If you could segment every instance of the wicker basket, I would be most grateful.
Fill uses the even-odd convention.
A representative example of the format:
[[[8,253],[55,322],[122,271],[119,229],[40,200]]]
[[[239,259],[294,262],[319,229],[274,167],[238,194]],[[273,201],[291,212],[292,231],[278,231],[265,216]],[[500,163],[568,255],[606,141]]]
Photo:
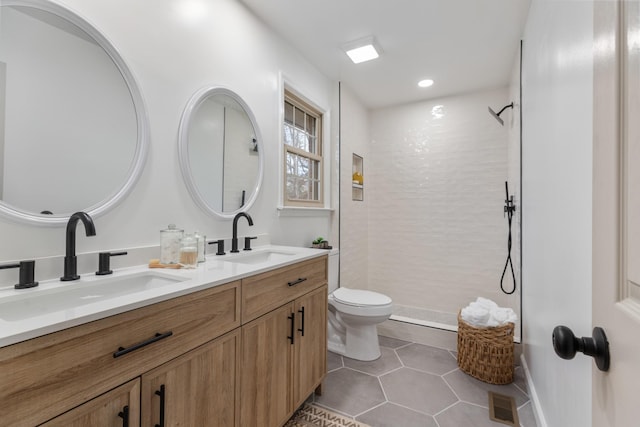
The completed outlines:
[[[468,324],[462,319],[459,312],[458,317],[457,350],[457,363],[462,371],[482,381],[493,384],[507,384],[513,382],[514,362],[514,323],[509,323],[503,326],[491,327],[475,327]]]

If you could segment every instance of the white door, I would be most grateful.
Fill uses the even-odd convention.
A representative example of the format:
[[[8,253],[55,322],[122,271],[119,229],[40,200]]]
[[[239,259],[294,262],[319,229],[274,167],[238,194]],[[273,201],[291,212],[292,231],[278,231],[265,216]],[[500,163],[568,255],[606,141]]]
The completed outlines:
[[[594,427],[640,427],[640,15],[640,2],[595,1],[594,125],[593,242],[593,326],[602,327],[607,334],[611,358],[609,372],[603,372],[594,367],[592,411]]]

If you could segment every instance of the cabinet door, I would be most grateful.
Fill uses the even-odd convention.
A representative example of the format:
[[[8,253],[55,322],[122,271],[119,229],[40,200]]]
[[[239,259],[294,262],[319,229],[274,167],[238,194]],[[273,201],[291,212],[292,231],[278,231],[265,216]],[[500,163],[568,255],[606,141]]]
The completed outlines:
[[[286,421],[292,409],[291,378],[292,371],[291,358],[293,353],[292,348],[292,341],[296,339],[296,335],[291,335],[294,330],[294,321],[293,304],[289,303],[247,324],[242,327],[241,398],[241,427],[270,426],[280,426]]]
[[[135,379],[85,403],[41,425],[45,427],[112,427],[135,426],[139,425],[140,403],[140,379]]]
[[[147,373],[142,376],[142,427],[197,426],[238,427],[237,387],[236,382],[237,367],[236,358],[239,353],[239,329],[201,346]]]
[[[327,286],[325,285],[295,300],[296,322],[296,338],[294,360],[295,369],[293,378],[294,384],[294,409],[302,404],[312,391],[319,386],[326,373],[327,341],[326,331],[327,327]]]

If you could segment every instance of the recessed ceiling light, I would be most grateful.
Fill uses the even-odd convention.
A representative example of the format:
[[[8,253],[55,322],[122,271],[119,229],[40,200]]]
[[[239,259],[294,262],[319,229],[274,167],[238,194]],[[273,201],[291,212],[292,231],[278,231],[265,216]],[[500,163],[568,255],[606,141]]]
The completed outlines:
[[[368,37],[345,44],[343,48],[346,53],[355,64],[356,64],[378,58],[380,56],[381,50],[373,37]]]
[[[419,87],[426,88],[432,86],[434,83],[434,81],[430,79],[425,79],[420,81],[419,80],[418,85]]]

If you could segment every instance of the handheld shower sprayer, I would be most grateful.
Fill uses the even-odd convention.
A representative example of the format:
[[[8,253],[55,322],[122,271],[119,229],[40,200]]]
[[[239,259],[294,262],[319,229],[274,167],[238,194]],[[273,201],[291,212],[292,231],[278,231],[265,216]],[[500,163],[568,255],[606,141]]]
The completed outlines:
[[[508,186],[508,182],[506,180],[505,183],[506,197],[505,201],[504,212],[507,217],[509,230],[508,235],[508,241],[507,245],[508,253],[506,261],[501,278],[500,283],[501,290],[506,294],[509,295],[514,293],[516,289],[516,281],[514,269],[513,264],[511,258],[512,236],[511,230],[512,224],[512,218],[514,213],[516,209],[514,202],[514,196],[509,196]],[[506,291],[503,284],[505,276],[507,269],[510,265],[511,269],[511,273],[513,281],[513,289],[509,292]]]
[[[488,107],[488,110],[497,121],[502,125],[504,125],[504,121],[503,120],[500,116],[504,111],[505,109],[510,108],[514,108],[514,104],[513,102],[504,107],[497,113],[490,107]]]

